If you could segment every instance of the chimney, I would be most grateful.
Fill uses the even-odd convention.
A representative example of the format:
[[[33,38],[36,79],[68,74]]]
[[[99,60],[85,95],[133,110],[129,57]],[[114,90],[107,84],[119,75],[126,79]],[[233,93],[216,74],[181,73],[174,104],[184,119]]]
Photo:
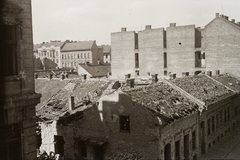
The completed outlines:
[[[214,14],[217,15],[214,17],[218,18],[219,17],[219,13]]]
[[[175,79],[176,79],[176,73],[174,73],[173,75],[172,73],[172,78]]]
[[[170,23],[170,27],[176,27],[176,23]]]
[[[122,33],[123,32],[126,32],[128,30],[126,29],[128,28],[125,27],[121,28]]]
[[[186,72],[182,72],[182,77],[186,77]]]
[[[132,79],[128,79],[126,80],[127,84],[127,86],[131,87],[129,88],[134,88],[134,81],[135,79],[133,77]]]
[[[125,77],[125,79],[127,79],[131,77],[131,74],[126,74]]]
[[[216,75],[220,75],[220,70],[216,70]]]
[[[153,74],[152,77],[152,83],[156,83],[158,80],[158,74]]]
[[[227,16],[225,16],[225,18],[227,21],[229,17]]]
[[[207,71],[207,75],[209,76],[212,76],[212,71]]]
[[[146,25],[145,28],[146,30],[151,29],[151,25]]]
[[[82,79],[86,80],[87,78],[87,74],[82,74]]]
[[[74,96],[71,95],[69,98],[69,109],[70,111],[74,110],[75,106],[74,101]]]
[[[230,20],[234,23],[235,23],[235,19]]]

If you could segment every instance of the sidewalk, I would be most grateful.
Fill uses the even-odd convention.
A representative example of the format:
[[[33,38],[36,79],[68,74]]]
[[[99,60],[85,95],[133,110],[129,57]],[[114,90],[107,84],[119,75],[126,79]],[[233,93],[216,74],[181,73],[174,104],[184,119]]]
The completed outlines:
[[[233,131],[227,135],[218,143],[214,146],[212,148],[207,154],[201,157],[200,156],[200,160],[214,160],[212,159],[219,160],[225,160],[229,159],[234,160],[240,160],[240,126],[236,126],[238,127]]]

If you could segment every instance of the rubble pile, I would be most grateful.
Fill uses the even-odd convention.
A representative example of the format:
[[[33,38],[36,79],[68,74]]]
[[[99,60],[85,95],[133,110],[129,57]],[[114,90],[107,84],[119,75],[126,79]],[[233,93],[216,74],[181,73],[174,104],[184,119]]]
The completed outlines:
[[[161,115],[160,118],[168,124],[182,117],[184,117],[193,113],[197,111],[199,106],[187,98],[181,95],[181,93],[168,85],[162,82],[156,84],[140,87],[139,87],[132,89],[128,89],[130,88],[123,89],[124,92],[131,96],[132,100],[148,108],[157,112]]]
[[[222,98],[226,97],[233,93],[233,92],[225,87],[225,86],[218,83],[209,78],[204,75],[197,75],[193,76],[190,76],[182,78],[177,78],[170,81],[187,92],[198,99],[208,104],[213,103],[217,101]]]
[[[145,159],[141,156],[137,155],[137,153],[120,153],[116,155],[109,159],[112,160],[143,160]]]
[[[106,89],[109,82],[107,81],[102,81],[98,80],[92,81],[83,81],[79,79],[75,79],[67,81],[48,81],[43,79],[39,80],[36,81],[37,86],[38,86],[36,90],[37,92],[42,94],[43,98],[41,99],[41,103],[36,107],[37,115],[40,118],[51,119],[57,119],[62,116],[69,113],[69,97],[74,95],[74,99],[75,109],[79,108],[79,107],[88,105],[89,103],[97,101],[100,97],[102,93],[102,90]]]

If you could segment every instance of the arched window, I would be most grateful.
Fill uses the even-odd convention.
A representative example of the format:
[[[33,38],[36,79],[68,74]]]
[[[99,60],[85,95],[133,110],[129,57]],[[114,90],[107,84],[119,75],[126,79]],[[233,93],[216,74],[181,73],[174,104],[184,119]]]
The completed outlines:
[[[58,57],[58,51],[56,51],[56,57]]]
[[[81,53],[81,60],[83,57],[83,53]]]
[[[90,58],[90,53],[88,53],[88,58]]]
[[[84,57],[86,60],[86,53],[84,53]]]
[[[77,54],[78,58],[77,56],[78,60],[80,58],[79,55],[79,54]]]

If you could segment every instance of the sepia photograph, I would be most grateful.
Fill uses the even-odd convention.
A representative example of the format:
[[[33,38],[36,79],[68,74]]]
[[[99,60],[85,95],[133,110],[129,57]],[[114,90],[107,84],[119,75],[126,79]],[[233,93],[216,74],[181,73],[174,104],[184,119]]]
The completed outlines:
[[[240,0],[103,0],[1,0],[0,5],[0,123],[0,160],[240,160]]]

